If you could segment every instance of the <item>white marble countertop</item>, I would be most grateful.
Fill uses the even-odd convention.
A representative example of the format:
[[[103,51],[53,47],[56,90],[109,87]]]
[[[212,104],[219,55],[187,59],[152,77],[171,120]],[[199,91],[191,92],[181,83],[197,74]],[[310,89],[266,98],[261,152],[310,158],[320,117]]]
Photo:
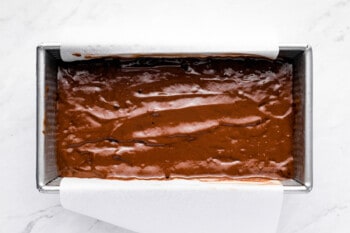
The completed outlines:
[[[75,27],[109,27],[116,33],[121,33],[125,30],[164,30],[157,27],[160,21],[169,21],[169,26],[186,31],[209,30],[225,37],[225,30],[235,30],[235,26],[241,22],[249,21],[257,25],[268,25],[277,31],[280,43],[308,43],[313,46],[314,58],[314,189],[310,194],[285,195],[278,233],[304,233],[349,232],[350,228],[350,103],[350,79],[349,75],[350,39],[350,0],[318,1],[284,1],[274,0],[260,1],[248,0],[238,4],[234,1],[211,1],[211,5],[200,3],[205,1],[147,1],[148,3],[109,0],[103,1],[94,0],[80,1],[59,1],[39,0],[35,1],[17,0],[1,0],[0,5],[0,127],[0,232],[22,233],[57,232],[73,233],[80,232],[129,232],[117,227],[60,208],[58,195],[40,194],[35,187],[35,128],[36,106],[35,47],[42,42],[59,42],[69,36],[62,32]]]

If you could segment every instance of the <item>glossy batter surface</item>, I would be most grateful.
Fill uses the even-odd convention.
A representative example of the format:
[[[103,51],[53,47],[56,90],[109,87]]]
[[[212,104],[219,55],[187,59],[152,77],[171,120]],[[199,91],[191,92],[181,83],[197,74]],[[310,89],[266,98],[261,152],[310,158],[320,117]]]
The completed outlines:
[[[60,175],[74,177],[93,177],[114,179],[146,179],[197,178],[232,179],[250,177],[280,179],[292,177],[293,173],[292,140],[293,135],[292,80],[292,65],[282,60],[273,61],[253,58],[159,59],[144,58],[140,59],[83,62],[62,64],[58,71],[57,158]]]

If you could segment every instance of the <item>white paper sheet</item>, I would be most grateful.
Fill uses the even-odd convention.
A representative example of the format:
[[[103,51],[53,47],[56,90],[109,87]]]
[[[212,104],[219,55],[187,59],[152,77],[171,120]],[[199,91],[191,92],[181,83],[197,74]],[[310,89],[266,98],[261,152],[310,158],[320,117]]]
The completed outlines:
[[[67,209],[141,233],[176,233],[180,232],[199,233],[231,233],[235,232],[246,233],[272,233],[276,231],[283,199],[283,187],[279,182],[259,183],[225,182],[206,182],[186,180],[160,181],[126,181],[95,179],[63,178],[60,187],[60,197],[62,206]]]
[[[229,55],[240,54],[263,56],[274,60],[278,56],[279,50],[277,37],[273,31],[266,28],[246,28],[243,24],[240,28],[236,25],[233,29],[220,32],[219,28],[215,33],[201,30],[193,31],[188,31],[165,27],[160,30],[152,30],[146,31],[138,30],[118,31],[118,33],[112,32],[103,28],[99,30],[95,29],[93,34],[90,30],[75,29],[73,33],[64,33],[68,37],[61,43],[60,50],[61,57],[65,62],[90,59],[89,57],[124,56],[147,54],[151,55],[156,54],[160,55],[169,54],[205,54],[212,55],[225,53]]]

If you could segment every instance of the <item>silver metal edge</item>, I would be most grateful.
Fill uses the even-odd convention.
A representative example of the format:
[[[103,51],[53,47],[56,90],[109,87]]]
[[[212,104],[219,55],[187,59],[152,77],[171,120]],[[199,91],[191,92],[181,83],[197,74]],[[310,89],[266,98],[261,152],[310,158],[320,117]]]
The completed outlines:
[[[43,191],[43,189],[46,185],[44,183],[44,171],[45,173],[44,164],[44,144],[45,138],[43,133],[44,127],[45,106],[44,101],[45,96],[44,92],[45,78],[45,67],[44,63],[45,59],[45,50],[44,46],[38,46],[36,51],[37,55],[36,66],[36,73],[37,79],[36,88],[37,92],[36,97],[37,104],[36,109],[37,113],[36,130],[36,137],[37,141],[36,150],[36,183],[38,191]]]
[[[312,48],[310,45],[296,44],[291,44],[289,45],[283,45],[279,46],[280,51],[282,50],[303,51],[305,58],[305,96],[305,154],[305,180],[304,185],[294,180],[293,179],[294,185],[284,185],[284,193],[302,193],[311,192],[313,185],[313,153],[312,134],[313,132],[312,117],[313,112],[312,107],[312,86],[313,82],[312,61]],[[42,193],[56,194],[59,193],[60,188],[59,184],[61,179],[60,176],[44,185],[43,179],[44,169],[44,135],[42,134],[44,127],[44,117],[45,107],[44,103],[45,77],[45,67],[44,69],[45,54],[46,50],[53,49],[60,49],[59,44],[42,44],[37,47],[37,110],[37,170],[36,174],[37,184],[37,189]],[[55,183],[55,185],[50,185],[50,183]]]
[[[59,189],[59,186],[51,186],[47,185],[51,182],[45,183],[44,177],[45,169],[45,147],[45,137],[44,133],[45,127],[44,122],[45,124],[45,60],[47,55],[46,52],[48,50],[54,50],[60,48],[59,44],[42,44],[37,46],[36,51],[36,57],[37,55],[36,64],[36,77],[37,81],[36,86],[36,100],[37,104],[36,109],[37,114],[36,123],[36,137],[37,141],[36,148],[36,186],[39,192],[46,193],[58,193]]]
[[[305,178],[304,185],[307,190],[305,191],[310,192],[313,187],[313,73],[312,47],[308,44],[304,52],[305,60],[305,117],[305,121],[304,125],[305,129],[305,167],[308,169],[305,169]]]

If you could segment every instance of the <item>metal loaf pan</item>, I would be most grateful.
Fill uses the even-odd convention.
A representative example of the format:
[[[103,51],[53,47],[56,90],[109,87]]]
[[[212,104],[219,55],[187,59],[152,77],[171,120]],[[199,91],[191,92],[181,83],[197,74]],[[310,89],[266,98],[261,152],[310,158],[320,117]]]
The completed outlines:
[[[307,192],[311,190],[313,182],[312,174],[312,166],[313,162],[312,157],[312,48],[308,45],[287,45],[283,46],[279,46],[279,53],[278,57],[286,58],[293,63],[293,87],[294,109],[295,114],[294,127],[293,150],[295,173],[295,178],[283,181],[284,190],[288,193]],[[56,145],[55,141],[56,119],[56,100],[58,64],[63,62],[60,56],[60,45],[41,45],[37,47],[37,151],[36,179],[38,191],[46,193],[58,193],[60,188],[60,183],[61,177],[58,176],[56,161]],[[215,54],[215,56],[220,56],[220,54]]]

